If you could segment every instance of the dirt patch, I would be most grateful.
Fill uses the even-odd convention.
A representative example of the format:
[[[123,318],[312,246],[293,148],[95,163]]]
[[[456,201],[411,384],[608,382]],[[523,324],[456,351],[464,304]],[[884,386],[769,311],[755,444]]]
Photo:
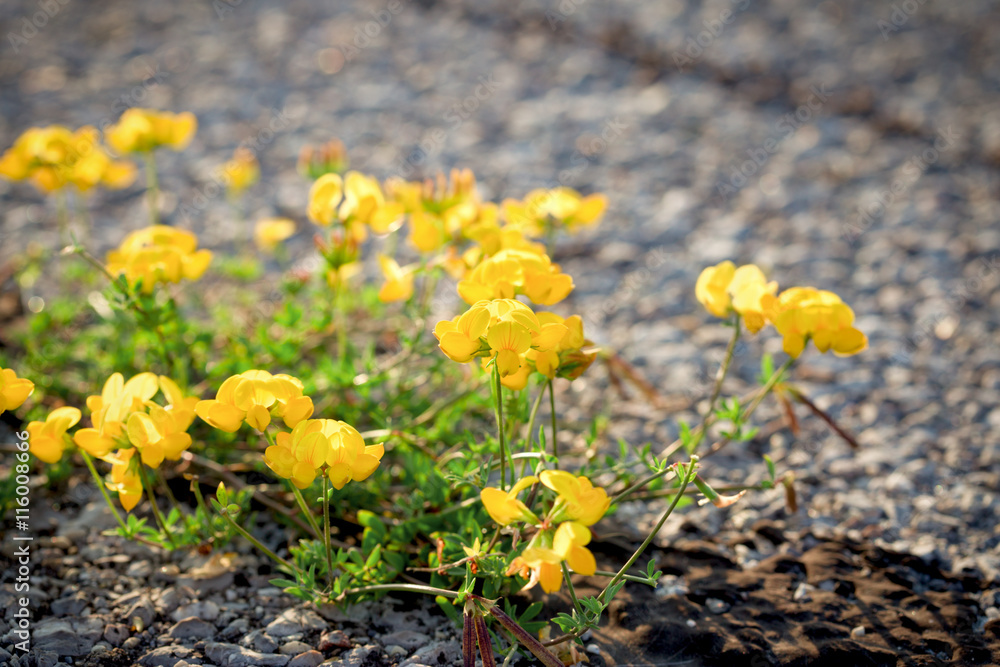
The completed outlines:
[[[947,573],[913,556],[844,541],[821,541],[807,535],[796,549],[772,556],[745,570],[728,558],[716,543],[693,540],[656,552],[657,563],[669,577],[657,592],[638,585],[629,586],[611,606],[607,622],[594,636],[602,651],[591,663],[611,665],[713,665],[763,667],[831,666],[1000,665],[1000,620],[988,621],[978,598],[996,584],[972,577]],[[582,584],[578,592],[592,595],[598,592]]]

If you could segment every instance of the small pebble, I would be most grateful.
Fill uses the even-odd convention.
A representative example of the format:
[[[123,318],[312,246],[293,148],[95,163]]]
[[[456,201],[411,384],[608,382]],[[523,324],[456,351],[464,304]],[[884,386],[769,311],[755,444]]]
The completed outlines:
[[[850,634],[852,639],[859,639],[865,636],[865,626],[857,626],[851,630]]]

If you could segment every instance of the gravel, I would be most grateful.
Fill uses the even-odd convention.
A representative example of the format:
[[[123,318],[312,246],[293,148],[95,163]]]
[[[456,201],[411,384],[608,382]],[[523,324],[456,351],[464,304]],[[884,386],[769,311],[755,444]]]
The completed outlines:
[[[225,249],[247,233],[208,186],[212,172],[242,140],[257,141],[264,177],[248,196],[249,218],[286,214],[300,223],[290,254],[308,257],[311,232],[304,218],[307,185],[291,168],[302,145],[336,135],[346,140],[354,167],[384,177],[469,165],[479,177],[484,196],[499,199],[556,183],[609,194],[611,207],[600,229],[562,243],[556,257],[578,286],[561,310],[583,313],[589,337],[618,351],[662,393],[662,406],[651,406],[638,391],[612,394],[605,369],[595,367],[572,385],[557,383],[567,448],[584,454],[571,429],[601,411],[611,418],[606,440],[665,445],[677,436],[677,419],[697,420],[727,336],[695,303],[692,286],[701,267],[725,259],[758,263],[783,286],[809,284],[836,291],[853,307],[872,347],[849,360],[807,352],[795,372],[795,384],[855,435],[862,448],[854,451],[816,419],[801,413],[798,437],[782,426],[779,406],[766,401],[758,412],[763,435],[704,460],[706,478],[728,484],[764,478],[763,452],[795,476],[801,511],[789,514],[781,491],[751,494],[729,509],[697,508],[672,518],[660,536],[666,542],[681,529],[715,536],[733,561],[752,568],[770,547],[741,543],[747,527],[766,519],[800,535],[842,536],[879,545],[988,580],[1000,577],[1000,344],[1000,232],[996,196],[1000,182],[1000,43],[990,37],[1000,25],[995,3],[928,0],[902,16],[881,3],[730,2],[409,2],[368,40],[360,37],[382,5],[246,1],[217,16],[212,3],[187,0],[171,3],[109,1],[97,13],[69,2],[27,42],[0,52],[0,135],[4,146],[34,123],[102,124],[133,104],[196,112],[201,129],[184,155],[162,154],[165,217],[197,231],[207,246]],[[92,535],[103,511],[94,503],[59,532],[80,548],[52,545],[79,591],[52,580],[34,587],[37,603],[61,618],[45,622],[59,655],[85,655],[102,635],[115,652],[132,640],[106,628],[78,630],[89,612],[130,626],[132,616],[163,626],[193,616],[216,624],[218,638],[234,642],[260,623],[223,593],[234,588],[232,572],[208,575],[138,550],[116,565],[124,546]],[[27,186],[0,181],[0,266],[31,243],[56,246],[54,210]],[[92,195],[92,244],[102,253],[147,220],[141,190]],[[761,351],[780,351],[779,340],[767,333],[745,342],[734,362],[732,394],[750,388]],[[276,594],[265,607],[274,639],[302,632],[319,646],[321,626],[286,618]],[[158,594],[99,612],[102,599],[84,591],[110,591],[133,579]],[[662,506],[626,503],[614,528],[640,532],[651,525]],[[433,639],[401,664],[446,664],[459,658]],[[13,31],[39,9],[34,1],[18,0],[0,7],[0,18]],[[436,315],[451,318],[460,304],[442,288]],[[210,598],[225,623],[188,609]],[[43,279],[24,297],[49,295],[56,285]],[[355,617],[319,612],[333,624],[364,624]],[[329,636],[321,652],[344,650],[345,639]],[[162,654],[198,664],[173,645]]]

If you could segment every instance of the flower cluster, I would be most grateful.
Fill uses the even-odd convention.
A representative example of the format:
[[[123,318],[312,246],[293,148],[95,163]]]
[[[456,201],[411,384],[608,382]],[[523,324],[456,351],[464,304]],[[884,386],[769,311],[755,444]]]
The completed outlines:
[[[268,447],[264,455],[264,461],[275,474],[290,481],[299,489],[308,488],[318,475],[326,475],[335,489],[341,489],[350,481],[362,481],[368,478],[378,466],[384,454],[384,446],[380,444],[366,446],[360,433],[353,427],[344,422],[330,419],[309,419],[298,423],[290,432],[278,432],[275,444]]]
[[[488,299],[511,299],[521,293],[536,304],[549,306],[558,303],[567,297],[574,287],[572,277],[561,272],[560,267],[552,262],[546,254],[522,249],[503,249],[482,261],[458,283],[458,294],[469,304]]]
[[[579,376],[594,359],[597,353],[583,351],[590,343],[583,338],[582,321],[577,315],[566,320],[552,313],[536,313],[526,305],[514,299],[495,299],[475,303],[464,313],[452,319],[438,322],[434,330],[441,350],[451,359],[460,363],[466,363],[477,357],[482,357],[484,368],[494,362],[504,386],[516,390],[523,389],[533,369],[550,378],[560,375],[572,379]]]
[[[314,406],[311,398],[304,395],[302,382],[294,377],[282,374],[275,375],[263,370],[251,370],[229,378],[221,385],[215,399],[199,401],[194,407],[196,414],[213,427],[226,432],[236,432],[244,422],[262,433],[274,418],[281,418],[290,429],[313,415]]]
[[[107,487],[119,493],[119,498],[125,510],[132,510],[141,498],[142,490],[138,464],[157,468],[166,460],[179,460],[182,453],[190,447],[192,441],[187,431],[194,419],[194,408],[197,398],[185,395],[176,383],[168,377],[143,372],[126,381],[120,373],[115,373],[105,382],[101,394],[88,397],[87,402],[92,426],[80,429],[70,438],[67,431],[81,421],[81,411],[73,407],[61,407],[49,414],[44,422],[33,421],[28,426],[30,452],[45,463],[54,463],[60,459],[69,445],[74,445],[87,454],[112,464],[111,477]],[[166,405],[161,405],[151,400],[160,391],[166,399]]]
[[[560,187],[552,189],[537,189],[531,192],[522,200],[507,199],[502,203],[505,218],[509,224],[522,228],[527,235],[534,237],[545,236],[556,229],[563,228],[572,233],[583,227],[596,224],[603,215],[607,205],[606,196],[599,194],[584,197],[574,190],[566,187]]]
[[[134,232],[128,235],[116,250],[109,252],[107,256],[107,270],[113,275],[123,275],[132,287],[140,286],[143,293],[150,294],[158,283],[178,283],[181,279],[196,280],[203,275],[213,256],[209,250],[197,250],[198,241],[196,236],[189,232],[165,225],[155,225]]]
[[[151,152],[163,145],[177,151],[183,150],[189,145],[197,129],[197,119],[192,113],[187,112],[176,114],[143,108],[130,108],[123,113],[118,122],[104,130],[108,144],[120,154]]]
[[[832,349],[838,355],[854,355],[867,348],[867,337],[854,326],[854,313],[836,294],[810,287],[793,287],[778,293],[778,283],[767,281],[762,271],[756,265],[745,265],[738,268],[729,260],[704,269],[698,279],[695,291],[697,299],[713,315],[723,318],[734,312],[740,316],[750,332],[754,334],[770,322],[783,337],[783,350],[794,359],[802,353],[807,342],[811,339],[819,351],[824,353]]]
[[[610,506],[610,499],[603,489],[594,487],[588,478],[563,471],[545,470],[537,477],[531,476],[520,479],[509,491],[493,488],[483,488],[480,497],[488,513],[501,526],[522,522],[538,528],[521,555],[514,558],[510,564],[507,575],[520,574],[529,580],[528,588],[539,582],[546,593],[553,593],[561,587],[563,561],[578,574],[593,575],[596,569],[596,563],[592,553],[585,547],[591,540],[590,527],[602,518]],[[546,487],[555,492],[556,496],[547,515],[541,520],[517,497],[523,490],[539,481]]]
[[[254,241],[260,251],[269,252],[274,252],[281,242],[293,236],[296,230],[295,222],[287,218],[266,218],[257,222],[254,231]]]
[[[14,410],[21,406],[34,391],[34,385],[30,380],[23,378],[18,378],[14,370],[4,368],[0,368],[0,414],[8,410]]]
[[[98,130],[90,126],[82,127],[74,132],[62,126],[28,128],[0,158],[0,176],[16,181],[27,180],[44,192],[60,191],[68,185],[74,185],[79,192],[85,192],[99,185],[114,189],[128,187],[135,179],[136,169],[132,162],[113,160],[100,142]]]

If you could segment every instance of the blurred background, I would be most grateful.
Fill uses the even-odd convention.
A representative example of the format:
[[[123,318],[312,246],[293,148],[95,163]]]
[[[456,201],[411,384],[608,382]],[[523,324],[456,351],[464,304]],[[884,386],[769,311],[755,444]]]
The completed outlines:
[[[160,152],[165,219],[196,232],[207,247],[224,250],[246,233],[212,183],[213,173],[241,143],[256,150],[263,178],[248,194],[250,220],[279,213],[299,222],[290,255],[309,256],[312,232],[305,217],[308,183],[293,168],[301,146],[338,137],[346,144],[353,168],[383,177],[422,178],[453,167],[472,167],[485,198],[521,197],[533,188],[561,185],[609,195],[610,209],[599,229],[563,242],[556,256],[578,285],[564,307],[583,314],[590,337],[621,352],[665,397],[657,408],[635,393],[616,397],[598,370],[566,389],[579,415],[608,410],[611,436],[665,443],[675,436],[677,408],[685,415],[708,390],[728,335],[708,320],[692,294],[698,271],[723,259],[757,263],[784,287],[799,284],[832,289],[853,307],[872,349],[848,360],[808,353],[796,375],[817,401],[856,433],[863,448],[856,454],[817,421],[807,425],[797,441],[773,431],[758,448],[798,473],[809,510],[788,520],[800,526],[833,527],[990,574],[1000,570],[1000,540],[994,532],[1000,513],[1000,228],[997,203],[1000,171],[1000,3],[984,1],[908,0],[892,2],[778,0],[606,2],[579,0],[510,2],[181,0],[173,2],[6,0],[0,8],[0,144],[5,148],[32,124],[108,125],[131,105],[196,113],[200,126],[193,145],[182,153]],[[0,264],[23,253],[28,244],[57,245],[55,211],[29,185],[0,182]],[[92,196],[93,250],[100,255],[148,220],[141,186]],[[733,391],[754,380],[760,349],[781,349],[775,336],[760,336],[738,357]],[[762,463],[753,443],[712,461],[738,479]],[[781,512],[784,500],[778,492],[748,501],[753,517]],[[451,318],[458,303],[442,292],[438,315]],[[704,515],[704,529],[730,515]]]

